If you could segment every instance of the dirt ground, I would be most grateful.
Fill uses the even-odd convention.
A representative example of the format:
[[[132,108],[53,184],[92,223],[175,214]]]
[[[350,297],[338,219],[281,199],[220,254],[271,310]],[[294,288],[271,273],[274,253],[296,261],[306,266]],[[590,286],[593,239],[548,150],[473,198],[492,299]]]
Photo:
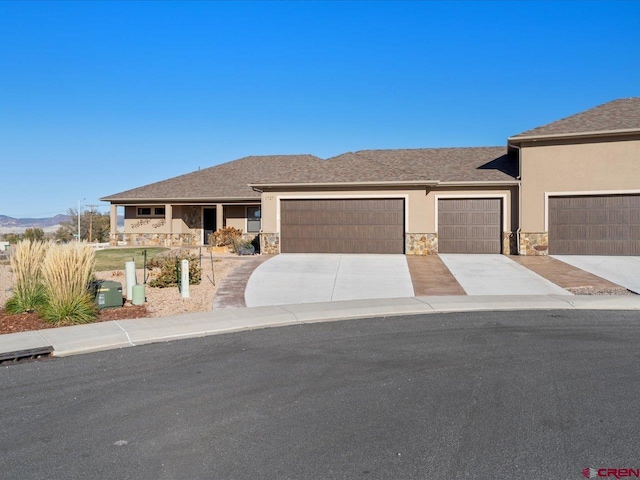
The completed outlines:
[[[189,285],[190,298],[183,298],[177,287],[155,288],[146,285],[145,289],[146,303],[140,306],[134,306],[127,302],[123,308],[102,310],[97,321],[101,321],[130,318],[153,317],[159,317],[190,312],[207,311],[212,309],[214,296],[220,284],[233,269],[252,257],[241,257],[231,254],[214,254],[212,258],[208,256],[202,256],[202,279],[199,285]],[[4,313],[3,306],[12,295],[13,277],[9,265],[0,265],[0,334],[54,327],[32,313],[17,315],[8,315]],[[127,292],[124,270],[96,272],[96,278],[102,280],[112,280],[122,283],[123,292]],[[143,269],[136,270],[137,283],[142,283],[144,275]]]

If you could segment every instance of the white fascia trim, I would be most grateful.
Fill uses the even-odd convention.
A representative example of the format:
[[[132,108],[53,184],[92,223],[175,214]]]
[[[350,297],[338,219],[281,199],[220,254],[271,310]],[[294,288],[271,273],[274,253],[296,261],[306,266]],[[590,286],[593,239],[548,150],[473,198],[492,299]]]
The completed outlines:
[[[171,204],[175,206],[179,206],[183,205],[188,206],[204,206],[221,204],[224,205],[234,205],[260,203],[260,198],[254,198],[256,197],[248,199],[241,199],[235,200],[231,198],[223,198],[219,201],[206,200],[200,201],[195,200],[186,201],[179,199],[160,199],[156,201],[146,199],[134,200],[136,199],[128,200],[110,201],[111,205],[122,206],[142,206]]]
[[[549,230],[549,197],[568,196],[585,196],[608,195],[617,195],[640,194],[640,189],[633,189],[631,190],[605,190],[583,191],[574,191],[552,192],[545,192],[544,203],[544,228],[547,233]]]
[[[361,194],[339,195],[330,195],[322,194],[304,195],[296,194],[292,195],[284,194],[276,195],[276,233],[281,233],[281,200],[294,199],[307,199],[311,200],[316,199],[321,199],[325,200],[330,199],[340,200],[345,199],[385,199],[400,198],[404,200],[405,229],[405,233],[409,232],[409,194]]]
[[[599,137],[621,135],[631,135],[640,133],[639,129],[635,128],[629,129],[606,130],[598,131],[593,131],[569,133],[545,134],[538,135],[516,136],[510,137],[507,139],[509,143],[542,140],[564,139],[571,138],[579,139],[589,137]]]
[[[438,180],[413,180],[409,181],[389,181],[341,182],[300,183],[285,183],[263,184],[248,184],[249,187],[254,188],[287,188],[310,187],[356,187],[360,186],[367,187],[419,186],[437,186],[441,182]]]
[[[467,186],[516,186],[520,184],[520,180],[514,179],[515,180],[499,181],[472,181],[458,182],[456,181],[440,182],[437,186],[458,186],[462,187]]]
[[[435,214],[435,232],[438,233],[438,203],[439,199],[450,199],[487,198],[487,199],[494,198],[502,199],[503,232],[511,230],[508,229],[507,208],[507,194],[434,194],[435,208],[434,210]]]

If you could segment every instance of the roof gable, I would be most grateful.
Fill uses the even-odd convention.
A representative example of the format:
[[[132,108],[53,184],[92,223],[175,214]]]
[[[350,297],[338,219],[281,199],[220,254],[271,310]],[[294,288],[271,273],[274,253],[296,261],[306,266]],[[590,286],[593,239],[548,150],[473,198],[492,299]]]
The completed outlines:
[[[640,97],[619,99],[600,105],[590,109],[513,136],[508,140],[519,140],[529,138],[578,135],[579,134],[585,135],[589,134],[640,131]]]

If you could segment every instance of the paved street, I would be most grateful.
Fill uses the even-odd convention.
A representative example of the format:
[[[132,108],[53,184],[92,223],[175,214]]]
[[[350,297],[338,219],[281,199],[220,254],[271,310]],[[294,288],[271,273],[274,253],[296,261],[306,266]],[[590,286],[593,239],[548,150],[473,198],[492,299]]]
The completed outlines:
[[[639,468],[637,446],[640,442],[640,357],[636,351],[640,336],[640,319],[636,312],[579,311],[542,311],[534,312],[483,312],[344,321],[252,331],[2,367],[0,460],[2,478],[97,479],[306,479],[545,478],[578,479],[583,468]]]

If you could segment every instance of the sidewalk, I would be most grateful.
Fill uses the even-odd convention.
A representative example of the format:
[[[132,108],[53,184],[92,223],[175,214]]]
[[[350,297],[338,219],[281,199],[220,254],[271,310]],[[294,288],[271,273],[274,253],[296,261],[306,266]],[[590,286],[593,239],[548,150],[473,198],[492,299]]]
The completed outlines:
[[[152,343],[263,328],[373,317],[473,311],[597,309],[602,310],[640,310],[640,296],[590,296],[552,295],[490,296],[476,296],[450,295],[349,301],[231,309],[195,313],[164,317],[122,320],[28,332],[0,335],[0,354],[52,347],[54,356],[65,356]]]

